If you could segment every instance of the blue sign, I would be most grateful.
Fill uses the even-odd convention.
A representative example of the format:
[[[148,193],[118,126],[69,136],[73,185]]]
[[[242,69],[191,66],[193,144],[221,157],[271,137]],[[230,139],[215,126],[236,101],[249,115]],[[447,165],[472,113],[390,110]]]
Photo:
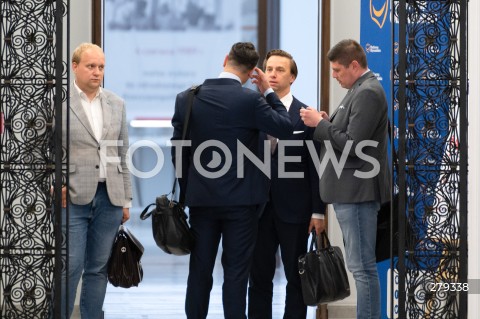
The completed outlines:
[[[392,54],[392,45],[393,41],[392,37],[391,4],[391,0],[362,0],[361,5],[361,14],[360,43],[366,52],[369,69],[374,73],[384,88],[389,106],[388,115],[392,114],[392,87],[391,76],[393,67]],[[390,279],[390,260],[386,260],[377,264],[379,275],[381,294],[381,318],[390,318],[390,305],[389,301],[391,280]],[[398,294],[394,294],[396,296],[397,302],[394,299],[394,318],[398,311],[395,307],[398,303]]]

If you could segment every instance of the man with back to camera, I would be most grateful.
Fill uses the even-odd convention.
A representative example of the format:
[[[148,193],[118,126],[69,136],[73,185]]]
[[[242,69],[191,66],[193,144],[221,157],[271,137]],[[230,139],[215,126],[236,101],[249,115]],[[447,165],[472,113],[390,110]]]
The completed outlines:
[[[282,140],[278,141],[272,151],[272,171],[269,200],[260,218],[257,238],[249,281],[248,298],[248,319],[267,319],[272,317],[273,280],[276,269],[276,253],[279,247],[287,282],[285,303],[284,318],[306,318],[307,308],[303,300],[300,279],[298,271],[298,257],[307,251],[309,232],[314,229],[318,234],[323,231],[325,227],[323,217],[325,206],[320,198],[318,174],[305,142],[312,141],[314,129],[306,126],[300,119],[299,110],[306,106],[292,95],[290,89],[298,74],[297,64],[288,52],[276,49],[268,52],[264,61],[264,69],[270,85],[277,94],[287,109],[294,128],[292,134],[287,138],[288,142],[301,142],[294,145],[285,146]],[[301,173],[302,177],[284,177],[279,170],[279,161],[287,160],[283,171],[289,174],[293,172]]]
[[[213,281],[212,274],[220,240],[222,240],[222,264],[224,271],[224,281],[222,290],[224,315],[228,319],[245,318],[247,282],[257,231],[259,209],[268,199],[267,177],[255,164],[247,159],[241,162],[237,159],[238,147],[244,147],[259,157],[262,152],[259,141],[262,131],[281,138],[287,138],[291,135],[292,127],[288,113],[280,100],[270,87],[264,73],[256,66],[259,56],[253,44],[246,42],[234,43],[224,60],[223,69],[218,78],[205,80],[194,99],[189,125],[189,137],[191,145],[182,155],[181,160],[177,159],[176,147],[172,148],[172,158],[178,172],[180,164],[182,176],[179,180],[181,193],[185,195],[185,203],[189,208],[191,228],[195,238],[195,245],[191,252],[185,306],[187,318],[207,318],[210,294]],[[189,89],[177,95],[172,123],[174,130],[172,142],[175,147],[181,138]],[[257,85],[261,93],[242,87],[249,78]],[[222,150],[217,147],[200,148],[212,141],[219,143],[227,148]],[[225,153],[231,155],[229,163]],[[220,162],[215,162],[222,153]],[[224,172],[214,175],[225,168]],[[241,170],[243,176],[239,176]]]
[[[132,195],[130,175],[125,158],[129,144],[127,128],[125,103],[120,97],[101,87],[105,66],[105,57],[101,47],[91,43],[83,43],[76,48],[72,55],[72,68],[76,78],[70,88],[70,110],[64,104],[63,115],[63,146],[66,150],[66,136],[69,129],[69,185],[62,188],[62,207],[67,207],[67,190],[69,193],[68,270],[63,273],[63,285],[68,271],[68,301],[62,299],[62,318],[65,313],[64,309],[67,305],[68,317],[72,315],[78,284],[82,277],[80,304],[81,318],[98,319],[103,318],[103,306],[107,285],[107,263],[116,234],[121,223],[129,220]],[[70,120],[67,127],[67,112],[70,112]]]
[[[320,112],[310,107],[300,110],[300,115],[306,126],[315,127],[314,139],[322,142],[321,155],[322,161],[327,156],[335,156],[338,161],[344,151],[349,153],[340,175],[337,174],[331,161],[329,161],[320,179],[320,192],[322,200],[333,205],[344,239],[347,265],[354,277],[357,293],[357,319],[380,319],[380,289],[375,254],[377,214],[381,204],[390,200],[390,172],[388,168],[387,149],[388,106],[383,88],[373,73],[368,68],[366,55],[362,47],[355,40],[342,40],[332,48],[328,53],[333,78],[337,79],[341,86],[349,90],[339,106],[330,117],[324,112]],[[334,154],[328,153],[324,143],[330,143]]]

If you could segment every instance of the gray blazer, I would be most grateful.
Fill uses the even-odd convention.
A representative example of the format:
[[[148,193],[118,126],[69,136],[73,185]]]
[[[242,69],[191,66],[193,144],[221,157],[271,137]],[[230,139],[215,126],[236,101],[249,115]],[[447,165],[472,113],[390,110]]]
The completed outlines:
[[[337,109],[330,117],[330,121],[322,120],[316,128],[314,134],[314,139],[322,142],[320,157],[323,162],[329,148],[324,146],[326,141],[330,142],[336,158],[338,162],[348,141],[354,141],[342,170],[338,170],[339,177],[330,160],[320,178],[320,194],[323,201],[329,203],[355,203],[375,200],[381,203],[390,201],[390,170],[388,165],[387,144],[388,129],[387,104],[385,93],[381,85],[373,73],[369,71],[357,80],[342,101]],[[379,173],[370,178],[361,178],[354,176],[355,173],[372,171],[374,159],[379,162]],[[378,147],[363,147],[361,151],[365,154],[359,157],[355,150],[357,144],[366,140],[378,142]],[[330,150],[329,157],[333,156]]]
[[[96,139],[92,128],[80,100],[80,95],[72,84],[70,91],[70,122],[69,169],[69,193],[71,202],[78,205],[85,205],[92,201],[96,191],[99,178],[100,157],[102,153],[107,155],[106,176],[107,190],[111,203],[116,206],[124,206],[126,202],[132,200],[132,195],[130,175],[125,160],[125,156],[129,146],[126,118],[125,102],[111,91],[103,89],[100,96],[103,114],[103,130],[100,144]],[[63,115],[63,146],[66,147],[66,107],[64,104]]]

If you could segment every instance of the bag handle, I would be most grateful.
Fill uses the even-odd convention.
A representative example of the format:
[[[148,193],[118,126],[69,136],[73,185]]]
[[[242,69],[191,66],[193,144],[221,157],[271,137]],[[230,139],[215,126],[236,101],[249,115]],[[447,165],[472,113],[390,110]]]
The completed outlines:
[[[316,231],[312,230],[311,232],[312,236],[312,241],[311,239],[309,251],[313,251],[315,247],[315,250],[329,249],[332,247],[328,237],[325,231],[321,232],[319,237],[318,235],[317,237]]]
[[[142,213],[140,215],[140,219],[142,220],[146,220],[147,218],[151,216],[152,212],[149,212],[147,213],[148,210],[151,206],[156,204],[157,203],[153,203],[149,205],[142,211]]]
[[[320,248],[323,249],[331,249],[331,247],[332,247],[328,237],[325,231],[324,230],[321,234],[320,243]]]
[[[315,249],[316,250],[318,250],[318,246],[317,239],[316,231],[314,230],[311,231],[312,239],[310,243],[309,252],[311,252]]]
[[[189,126],[189,121],[192,109],[192,107],[195,95],[197,94],[201,86],[202,85],[195,85],[190,88],[188,94],[187,107],[184,120],[184,125],[182,135],[182,141],[184,141],[187,135]],[[140,215],[140,219],[145,220],[152,215],[152,211],[148,213],[148,209],[157,203],[152,203],[145,208]],[[175,194],[176,186],[178,178],[174,177],[172,188],[170,201],[174,201],[173,200]],[[180,194],[179,200],[179,204],[183,205],[185,197],[183,194]],[[175,176],[175,170],[174,173]]]
[[[201,86],[202,85],[193,85],[190,89],[188,93],[187,107],[184,119],[184,123],[182,135],[182,141],[185,141],[185,139],[189,130],[189,122],[193,104],[195,95],[197,94]],[[172,201],[173,199],[175,194],[176,186],[178,178],[176,177],[175,177],[173,182],[171,194],[172,194],[171,199]],[[179,205],[180,203],[183,207],[183,204],[185,200],[185,195],[181,193],[180,192],[179,201]]]

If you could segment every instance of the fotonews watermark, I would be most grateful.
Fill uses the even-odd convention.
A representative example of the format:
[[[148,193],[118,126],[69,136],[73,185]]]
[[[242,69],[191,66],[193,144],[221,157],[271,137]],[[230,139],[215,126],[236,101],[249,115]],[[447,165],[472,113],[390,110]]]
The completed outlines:
[[[349,156],[354,156],[370,164],[368,171],[355,169],[353,176],[362,179],[374,178],[380,172],[380,163],[376,158],[363,151],[369,148],[377,148],[378,141],[366,140],[357,143],[353,149],[353,141],[347,141],[338,159],[331,141],[325,141],[320,145],[326,149],[322,160],[313,141],[291,140],[279,140],[277,144],[278,178],[304,178],[303,172],[290,172],[286,170],[287,163],[299,163],[303,160],[298,156],[286,155],[286,148],[306,146],[319,176],[321,178],[329,162],[333,167],[338,178],[341,175]],[[272,169],[270,140],[264,140],[262,157],[259,157],[241,142],[237,140],[236,149],[232,150],[223,142],[216,140],[209,140],[198,145],[192,155],[192,164],[195,170],[205,178],[214,179],[219,178],[231,171],[234,155],[236,159],[236,170],[237,178],[244,178],[246,161],[248,161],[255,166],[270,179]],[[165,158],[162,148],[151,140],[140,140],[129,146],[126,156],[126,163],[131,174],[139,178],[151,178],[158,174],[162,169],[165,163]],[[141,148],[149,148],[155,152],[157,158],[154,167],[148,171],[142,171],[135,166],[132,159],[134,152]],[[177,177],[181,178],[184,171],[183,148],[192,146],[192,142],[188,140],[175,140],[171,142],[175,153],[175,170]],[[100,156],[102,163],[109,163],[120,164],[120,158],[109,156],[108,148],[122,146],[122,141],[109,140],[100,142]]]

